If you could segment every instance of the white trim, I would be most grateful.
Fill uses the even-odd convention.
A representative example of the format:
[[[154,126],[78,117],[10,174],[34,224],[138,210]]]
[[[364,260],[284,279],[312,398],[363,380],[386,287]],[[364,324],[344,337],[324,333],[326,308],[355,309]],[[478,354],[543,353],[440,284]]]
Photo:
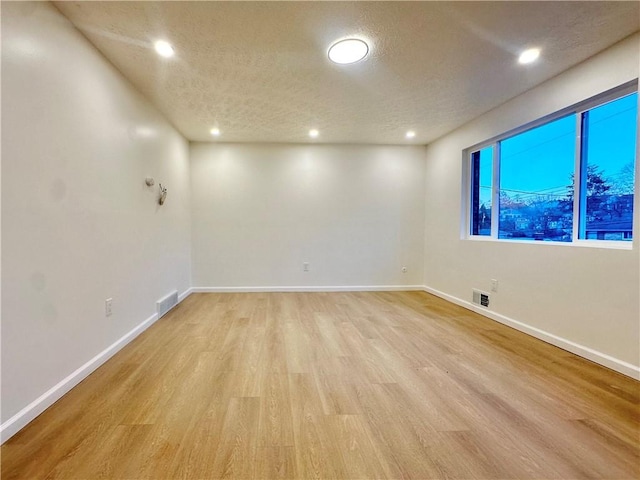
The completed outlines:
[[[111,345],[76,370],[0,425],[0,443],[4,443],[79,383],[88,376],[159,319],[157,313],[155,313],[127,333]],[[189,289],[179,296],[179,303],[191,293],[192,289]]]
[[[193,288],[188,288],[188,289],[183,292],[183,293],[178,295],[178,303],[180,303],[189,296],[193,293]]]
[[[493,238],[488,236],[470,236],[461,240],[477,242],[488,242],[515,245],[540,245],[565,247],[593,248],[625,250],[633,250],[633,241],[593,240],[580,239],[570,242],[551,241],[521,240]]]
[[[500,198],[500,167],[501,145],[501,141],[496,141],[493,145],[492,170],[492,185],[491,210],[490,239],[496,239],[499,237]]]
[[[588,110],[576,112],[576,123],[575,128],[576,134],[574,152],[575,150],[574,169],[572,223],[572,241],[585,237],[584,233],[586,224],[586,202],[583,202],[583,193],[586,201],[586,182],[587,184],[586,170],[589,161],[583,161],[583,116]]]
[[[555,335],[511,318],[475,305],[471,303],[427,286],[423,286],[425,291],[467,309],[539,339],[601,365],[640,381],[640,367],[618,359],[606,354]]]
[[[194,293],[247,293],[270,292],[328,292],[371,291],[422,291],[425,287],[421,285],[375,285],[373,286],[272,286],[238,287],[194,287],[190,290]]]

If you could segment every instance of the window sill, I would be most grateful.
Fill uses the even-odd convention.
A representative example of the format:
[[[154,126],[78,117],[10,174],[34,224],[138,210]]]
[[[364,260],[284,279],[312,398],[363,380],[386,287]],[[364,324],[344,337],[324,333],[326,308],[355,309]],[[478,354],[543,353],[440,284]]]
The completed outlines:
[[[468,236],[468,237],[462,239],[475,242],[489,242],[505,244],[510,244],[545,245],[567,247],[569,247],[609,249],[620,250],[633,250],[633,241],[624,242],[622,241],[585,240],[580,240],[572,242],[543,241],[531,240],[520,240],[498,239],[487,237]]]

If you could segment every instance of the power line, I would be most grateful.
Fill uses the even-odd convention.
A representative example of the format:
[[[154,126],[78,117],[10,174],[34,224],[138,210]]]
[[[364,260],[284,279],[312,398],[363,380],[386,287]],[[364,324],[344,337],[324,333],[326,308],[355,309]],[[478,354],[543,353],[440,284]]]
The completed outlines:
[[[504,158],[510,158],[516,156],[534,149],[558,139],[562,138],[568,135],[576,136],[575,129],[574,127],[573,131],[567,132],[535,145],[531,147],[511,154],[507,156],[501,155],[501,160]],[[603,118],[589,122],[589,127],[603,122],[609,119],[635,109],[635,107],[631,107],[626,109],[618,111],[615,113]],[[532,132],[539,128],[547,126],[557,121],[572,117],[575,119],[576,113],[572,114],[572,115],[558,119],[530,130],[528,130],[519,134],[500,141],[500,143],[504,143],[504,141],[514,139],[521,135]]]
[[[568,136],[575,137],[575,128],[573,131],[567,132],[547,140],[543,142],[538,143],[532,147],[507,155],[502,155],[502,151],[500,158],[501,162],[505,158],[511,158],[522,154],[534,149],[538,148],[543,145],[547,144],[564,137]],[[508,139],[504,139],[507,140],[517,138],[517,137],[511,137]]]

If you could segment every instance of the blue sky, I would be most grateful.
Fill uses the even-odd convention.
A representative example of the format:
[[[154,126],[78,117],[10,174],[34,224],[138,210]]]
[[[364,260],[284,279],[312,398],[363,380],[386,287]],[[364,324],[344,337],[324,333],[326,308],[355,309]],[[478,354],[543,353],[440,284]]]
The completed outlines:
[[[575,165],[576,115],[569,115],[501,142],[501,188],[508,191],[510,197],[520,195],[521,199],[531,195],[526,192],[538,192],[557,195],[559,199],[566,195],[566,186],[570,184],[570,177]]]
[[[565,196],[575,164],[576,122],[576,115],[569,115],[501,142],[501,188],[507,190],[511,197],[518,195],[524,200],[534,192],[556,195],[558,199]],[[621,169],[634,160],[637,137],[637,110],[638,94],[635,93],[590,110],[588,119],[589,133],[587,144],[588,160],[589,164],[597,164],[604,173],[614,181],[619,178]],[[491,196],[491,170],[493,147],[487,147],[481,151],[480,159],[481,165],[480,179],[482,188],[480,194],[481,203],[489,204]]]
[[[591,110],[589,114],[588,160],[589,164],[596,164],[605,172],[605,176],[611,177],[614,181],[619,177],[620,171],[626,164],[633,162],[636,150],[637,134],[635,129],[638,94],[635,93]]]
[[[480,151],[480,204],[484,204],[488,207],[491,203],[492,170],[493,152],[493,147],[488,147]]]

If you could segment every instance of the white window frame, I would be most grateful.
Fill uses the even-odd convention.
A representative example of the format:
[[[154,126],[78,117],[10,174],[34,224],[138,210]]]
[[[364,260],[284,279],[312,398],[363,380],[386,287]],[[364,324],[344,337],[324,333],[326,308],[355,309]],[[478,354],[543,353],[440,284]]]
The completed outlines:
[[[533,244],[624,249],[632,249],[635,242],[639,242],[640,231],[636,221],[638,200],[634,201],[633,230],[633,241],[603,240],[580,238],[580,229],[585,229],[586,208],[581,208],[581,190],[586,179],[581,170],[587,166],[582,164],[582,117],[584,112],[631,94],[638,93],[638,78],[613,89],[509,131],[463,150],[463,155],[465,178],[463,182],[463,223],[462,239],[476,241],[507,242],[513,244]],[[501,140],[502,141],[569,115],[576,115],[576,126],[574,180],[574,194],[572,240],[568,242],[502,239],[497,237],[499,233],[500,153]],[[492,180],[491,235],[472,235],[471,230],[471,192],[473,180],[471,154],[488,147],[493,147]],[[640,196],[638,175],[635,176],[634,197]],[[640,129],[640,107],[636,127],[636,138]],[[640,160],[640,155],[636,154],[636,173]],[[637,151],[640,150],[640,139],[637,139]]]

